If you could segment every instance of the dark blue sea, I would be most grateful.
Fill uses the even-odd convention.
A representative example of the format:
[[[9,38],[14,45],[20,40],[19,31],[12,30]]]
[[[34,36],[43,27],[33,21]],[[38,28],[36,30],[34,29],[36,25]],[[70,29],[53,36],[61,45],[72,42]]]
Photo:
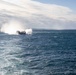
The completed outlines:
[[[28,34],[26,35],[10,35],[2,33],[0,33],[0,75],[76,75],[76,30],[33,30],[33,33],[29,35]]]

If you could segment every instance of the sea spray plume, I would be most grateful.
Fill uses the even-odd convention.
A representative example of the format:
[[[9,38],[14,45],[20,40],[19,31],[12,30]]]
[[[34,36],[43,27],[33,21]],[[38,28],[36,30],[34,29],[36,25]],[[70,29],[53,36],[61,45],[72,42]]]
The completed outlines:
[[[13,20],[9,22],[4,24],[3,26],[2,24],[1,31],[2,32],[9,34],[18,34],[16,33],[19,29],[19,31],[24,31],[26,29],[24,25],[20,22],[15,20]]]
[[[26,34],[32,34],[32,29],[27,29],[25,30]]]
[[[9,34],[18,34],[17,31],[25,31],[27,35],[28,34],[32,34],[32,29],[30,29],[26,28],[26,27],[23,23],[16,20],[10,20],[12,21],[5,23],[3,26],[2,24],[1,31],[2,32]]]

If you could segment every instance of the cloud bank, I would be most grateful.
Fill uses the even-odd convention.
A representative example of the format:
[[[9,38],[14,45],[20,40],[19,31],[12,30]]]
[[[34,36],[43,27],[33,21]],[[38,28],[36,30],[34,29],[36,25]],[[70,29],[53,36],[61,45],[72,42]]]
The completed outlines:
[[[44,29],[76,29],[76,15],[73,10],[67,7],[57,5],[53,4],[46,4],[31,0],[0,0],[0,23],[1,25],[6,22],[11,20],[12,18],[17,20],[23,23],[24,23],[24,26],[25,24],[27,28],[31,28]]]

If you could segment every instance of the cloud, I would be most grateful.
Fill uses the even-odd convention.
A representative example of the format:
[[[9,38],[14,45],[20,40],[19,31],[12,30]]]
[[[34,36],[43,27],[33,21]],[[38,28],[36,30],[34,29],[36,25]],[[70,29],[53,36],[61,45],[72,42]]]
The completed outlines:
[[[73,13],[75,12],[71,9],[67,7],[62,6],[53,4],[46,4],[31,0],[0,0],[0,13],[6,15],[8,15],[6,16],[10,19],[12,18],[9,17],[8,16],[10,16],[14,18],[16,18],[21,21],[24,22],[27,27],[37,28],[41,28],[46,29],[44,28],[49,29],[63,29],[76,28],[76,14]]]

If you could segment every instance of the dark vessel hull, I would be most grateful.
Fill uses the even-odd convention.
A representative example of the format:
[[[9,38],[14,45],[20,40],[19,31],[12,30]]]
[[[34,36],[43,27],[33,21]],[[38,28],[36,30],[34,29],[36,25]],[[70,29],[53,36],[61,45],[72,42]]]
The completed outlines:
[[[21,35],[25,35],[27,33],[24,31],[17,31],[17,33]]]

